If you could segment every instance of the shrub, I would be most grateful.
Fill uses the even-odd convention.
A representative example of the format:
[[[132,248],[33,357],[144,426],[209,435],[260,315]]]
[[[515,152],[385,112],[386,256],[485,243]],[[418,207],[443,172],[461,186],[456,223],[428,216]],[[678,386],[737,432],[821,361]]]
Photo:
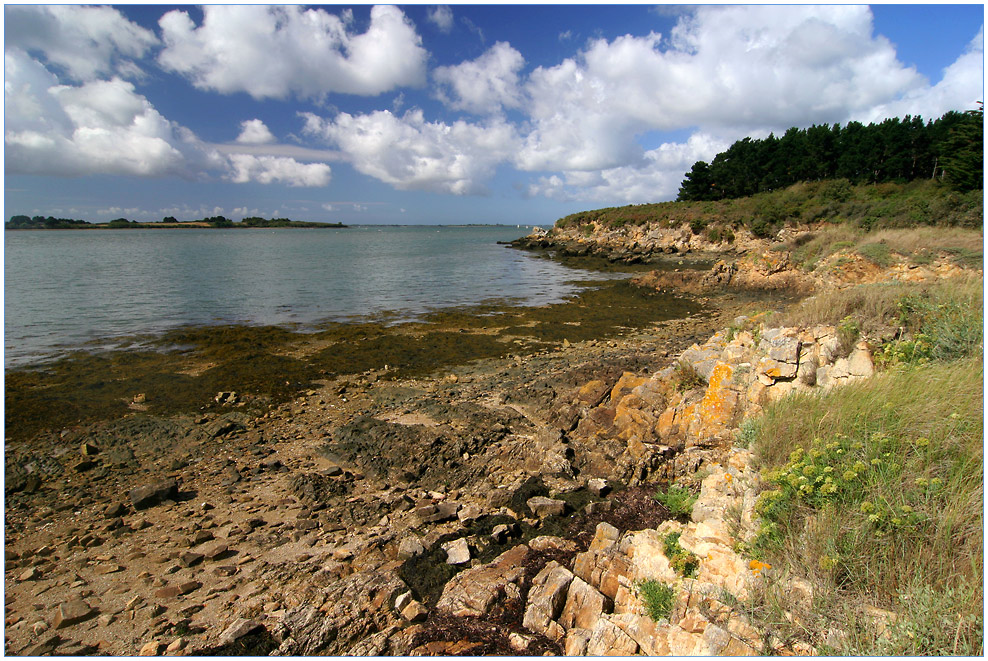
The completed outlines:
[[[672,484],[666,492],[658,491],[653,495],[654,499],[663,505],[673,514],[677,516],[689,516],[692,511],[692,507],[698,498],[680,485]]]
[[[675,591],[672,587],[653,579],[649,579],[636,584],[636,590],[644,605],[647,615],[654,621],[667,620],[672,612],[675,595]]]
[[[673,532],[668,534],[664,539],[664,553],[669,560],[672,567],[677,573],[685,578],[690,578],[694,577],[699,567],[699,560],[697,556],[683,548],[679,542],[681,533],[677,532]]]
[[[837,327],[838,351],[841,356],[846,357],[851,353],[860,334],[860,323],[851,316],[846,316]]]
[[[763,522],[749,550],[784,571],[809,578],[814,586],[814,608],[800,617],[808,630],[822,632],[837,626],[849,635],[837,649],[841,655],[882,654],[979,654],[983,644],[983,370],[980,357],[891,372],[817,396],[797,395],[767,407],[753,446],[770,488],[760,495],[756,508]],[[898,620],[884,637],[875,632],[874,620],[863,615],[865,605],[896,611]]]
[[[682,393],[692,389],[706,386],[706,381],[693,364],[683,361],[678,361],[675,368],[675,374],[674,378],[677,391]]]

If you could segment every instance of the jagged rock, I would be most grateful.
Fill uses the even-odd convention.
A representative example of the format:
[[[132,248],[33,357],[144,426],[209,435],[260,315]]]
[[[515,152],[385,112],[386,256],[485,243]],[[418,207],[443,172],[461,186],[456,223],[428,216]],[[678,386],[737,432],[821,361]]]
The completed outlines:
[[[605,496],[612,490],[606,479],[598,478],[593,478],[587,481],[587,487],[590,492],[599,497]]]
[[[566,602],[558,621],[565,629],[576,628],[592,629],[593,625],[602,613],[610,610],[611,601],[585,581],[576,576],[571,580],[567,593]]]
[[[206,559],[213,560],[217,560],[224,556],[228,551],[228,545],[223,543],[217,543],[203,550],[202,554]]]
[[[138,656],[158,656],[164,645],[159,641],[150,641],[144,644],[139,651]]]
[[[609,618],[605,616],[598,619],[594,624],[587,645],[585,655],[590,656],[630,656],[636,654],[639,650],[639,645]]]
[[[131,502],[135,509],[144,509],[150,507],[168,499],[173,499],[177,498],[178,490],[178,482],[174,479],[170,479],[160,482],[146,485],[133,489],[129,494]]]
[[[529,552],[529,548],[524,545],[519,545],[501,554],[493,562],[460,572],[447,583],[436,605],[437,610],[444,610],[461,617],[478,617],[486,614],[495,603],[501,600],[520,599],[520,587],[524,580],[524,570],[523,563]]]
[[[527,636],[516,632],[511,632],[508,637],[509,644],[516,652],[523,652],[527,651],[533,639],[531,636]]]
[[[400,563],[395,562],[370,570],[359,571],[332,583],[324,589],[325,603],[320,607],[305,605],[288,611],[271,634],[281,640],[277,654],[291,656],[338,655],[345,652],[372,633],[382,631],[398,623],[392,605],[398,595],[408,591],[408,587],[395,573]]]
[[[587,647],[591,636],[591,631],[584,629],[570,629],[565,633],[564,650],[565,656],[585,656]]]
[[[528,546],[533,550],[542,552],[551,551],[555,551],[574,552],[578,550],[578,546],[574,541],[554,536],[539,536],[532,539],[528,542]]]
[[[425,620],[428,615],[428,609],[418,601],[412,600],[401,610],[401,614],[404,619],[410,622],[417,622]]]
[[[399,559],[406,559],[423,554],[425,549],[420,539],[412,534],[403,538],[399,544],[397,553]]]
[[[562,612],[569,586],[574,577],[573,573],[555,561],[551,561],[534,577],[528,597],[528,602],[523,621],[523,626],[536,633],[543,634],[554,640],[560,640],[565,634],[565,630],[557,621]]]

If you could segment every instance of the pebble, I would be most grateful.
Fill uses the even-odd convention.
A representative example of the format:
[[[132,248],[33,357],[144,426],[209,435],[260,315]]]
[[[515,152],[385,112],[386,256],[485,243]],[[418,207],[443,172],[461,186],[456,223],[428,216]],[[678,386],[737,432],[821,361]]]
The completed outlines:
[[[157,656],[160,652],[162,645],[162,643],[158,641],[151,641],[142,646],[138,655],[141,656]]]

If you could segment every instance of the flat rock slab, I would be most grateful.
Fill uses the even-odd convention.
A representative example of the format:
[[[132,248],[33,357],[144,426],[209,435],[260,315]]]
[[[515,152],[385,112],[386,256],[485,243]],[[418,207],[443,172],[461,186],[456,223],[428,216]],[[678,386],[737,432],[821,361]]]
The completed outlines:
[[[243,618],[239,618],[222,632],[219,640],[221,644],[226,645],[231,643],[262,628],[262,625],[254,621]]]
[[[528,499],[527,504],[529,508],[537,517],[542,518],[554,515],[563,515],[567,504],[563,501],[540,496]]]
[[[73,600],[59,605],[53,623],[53,629],[60,629],[73,625],[86,619],[97,612],[89,604],[82,600]]]

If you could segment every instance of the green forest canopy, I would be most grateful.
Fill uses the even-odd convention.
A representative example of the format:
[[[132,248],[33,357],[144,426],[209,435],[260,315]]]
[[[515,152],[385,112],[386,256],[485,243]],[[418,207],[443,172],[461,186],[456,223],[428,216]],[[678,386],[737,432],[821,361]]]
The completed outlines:
[[[887,119],[878,124],[814,125],[807,129],[790,128],[780,139],[771,134],[763,140],[741,139],[716,156],[710,164],[699,160],[685,176],[677,197],[678,201],[711,201],[740,198],[763,192],[782,189],[798,182],[831,179],[845,179],[853,184],[896,182],[903,183],[923,178],[940,180],[960,192],[983,189],[983,103],[978,109],[961,112],[951,111],[936,120],[925,123],[920,116]]]

